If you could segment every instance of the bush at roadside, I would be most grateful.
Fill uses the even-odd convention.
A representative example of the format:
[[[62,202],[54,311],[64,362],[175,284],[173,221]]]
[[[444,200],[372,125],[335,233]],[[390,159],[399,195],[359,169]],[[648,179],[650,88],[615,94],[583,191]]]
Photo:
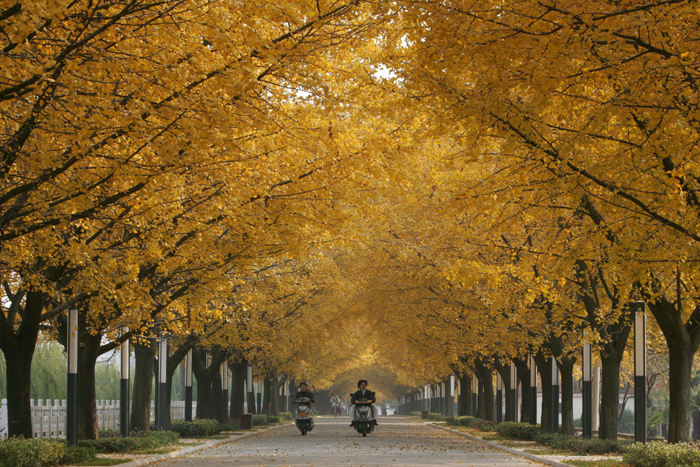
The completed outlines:
[[[147,434],[120,438],[108,438],[93,440],[82,440],[77,443],[82,447],[95,447],[99,452],[106,453],[123,453],[136,451],[144,449],[152,449],[177,443],[179,437],[179,433],[172,431],[152,431]]]
[[[263,414],[256,414],[252,416],[252,425],[255,426],[267,425],[268,423],[268,419],[267,415]]]
[[[284,420],[291,420],[294,418],[292,413],[290,412],[280,412],[279,416]]]
[[[22,437],[14,437],[6,440],[0,440],[0,467],[39,467],[59,465],[66,449],[64,442],[55,440],[31,439],[25,439]]]
[[[548,446],[553,449],[557,449],[571,451],[576,453],[600,455],[605,454],[617,454],[624,453],[632,445],[633,441],[629,440],[609,440],[594,438],[587,438],[558,435],[547,433],[543,433],[534,437],[534,441]]]
[[[441,421],[445,421],[447,417],[444,415],[440,413],[429,413],[428,417],[429,417],[430,420]]]
[[[700,465],[700,446],[696,444],[681,443],[677,444],[668,444],[664,442],[651,442],[646,444],[636,443],[629,447],[623,458],[624,462],[634,467],[692,467]]]
[[[219,432],[224,432],[239,431],[240,429],[240,422],[237,420],[229,420],[223,424],[219,424]]]
[[[479,420],[474,417],[468,416],[450,416],[446,418],[448,424],[459,426],[470,427],[475,420]]]
[[[79,463],[85,461],[91,460],[95,458],[98,451],[96,447],[72,446],[66,446],[64,454],[62,459],[62,463],[67,465]]]
[[[168,428],[168,430],[178,433],[180,437],[188,438],[207,437],[219,433],[220,429],[217,420],[201,419],[197,419],[193,421],[177,421],[171,424]]]
[[[540,430],[539,426],[526,423],[510,422],[503,422],[496,425],[497,432],[502,436],[523,440],[533,440],[535,436],[540,435]]]

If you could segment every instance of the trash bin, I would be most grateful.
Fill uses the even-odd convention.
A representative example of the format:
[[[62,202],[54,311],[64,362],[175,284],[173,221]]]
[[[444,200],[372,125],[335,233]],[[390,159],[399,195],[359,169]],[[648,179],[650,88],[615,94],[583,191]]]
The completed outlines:
[[[252,414],[242,414],[240,420],[240,428],[243,429],[252,429]]]
[[[429,412],[427,411],[422,411],[421,414],[422,419],[428,419],[429,417]]]

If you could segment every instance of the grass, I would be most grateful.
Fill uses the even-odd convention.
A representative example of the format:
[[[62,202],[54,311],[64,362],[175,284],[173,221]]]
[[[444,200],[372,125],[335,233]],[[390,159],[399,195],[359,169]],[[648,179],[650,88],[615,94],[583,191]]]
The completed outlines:
[[[566,456],[568,455],[573,456],[577,456],[581,454],[571,451],[564,450],[558,449],[551,449],[545,448],[543,449],[528,449],[524,450],[524,452],[535,455],[559,455]]]
[[[576,467],[629,467],[629,465],[624,463],[619,460],[605,460],[589,461],[571,460],[567,460],[566,463]]]
[[[95,459],[83,461],[75,464],[71,464],[71,466],[113,466],[133,461],[129,458],[114,459],[108,458],[95,458]]]

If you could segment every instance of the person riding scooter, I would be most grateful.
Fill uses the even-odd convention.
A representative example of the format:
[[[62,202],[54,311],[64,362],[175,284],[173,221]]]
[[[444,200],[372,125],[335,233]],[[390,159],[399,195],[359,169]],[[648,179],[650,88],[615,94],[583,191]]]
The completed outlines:
[[[358,390],[351,397],[351,401],[352,405],[349,412],[351,420],[350,426],[354,427],[356,407],[355,402],[359,400],[368,400],[372,402],[372,403],[376,403],[376,397],[374,392],[367,389],[368,380],[360,380],[358,383]],[[374,421],[374,425],[378,425],[377,419],[378,413],[378,409],[375,405],[371,405],[372,414]]]
[[[299,399],[300,398],[308,398],[313,404],[314,400],[314,393],[308,390],[307,384],[305,382],[301,382],[299,388],[300,389],[297,393],[295,397],[295,401]]]

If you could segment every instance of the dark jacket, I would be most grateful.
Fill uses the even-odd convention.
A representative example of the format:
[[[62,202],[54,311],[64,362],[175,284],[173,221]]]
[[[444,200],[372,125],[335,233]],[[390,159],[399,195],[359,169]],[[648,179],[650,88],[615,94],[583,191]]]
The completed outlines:
[[[373,401],[371,402],[376,402],[376,398],[374,392],[366,388],[364,396],[362,393],[362,390],[358,390],[353,394],[351,396],[351,403],[353,404],[358,400],[364,399],[369,400]]]
[[[295,397],[295,400],[299,400],[298,399],[303,397],[308,398],[312,401],[310,402],[315,402],[314,399],[314,394],[310,391],[298,391]]]

